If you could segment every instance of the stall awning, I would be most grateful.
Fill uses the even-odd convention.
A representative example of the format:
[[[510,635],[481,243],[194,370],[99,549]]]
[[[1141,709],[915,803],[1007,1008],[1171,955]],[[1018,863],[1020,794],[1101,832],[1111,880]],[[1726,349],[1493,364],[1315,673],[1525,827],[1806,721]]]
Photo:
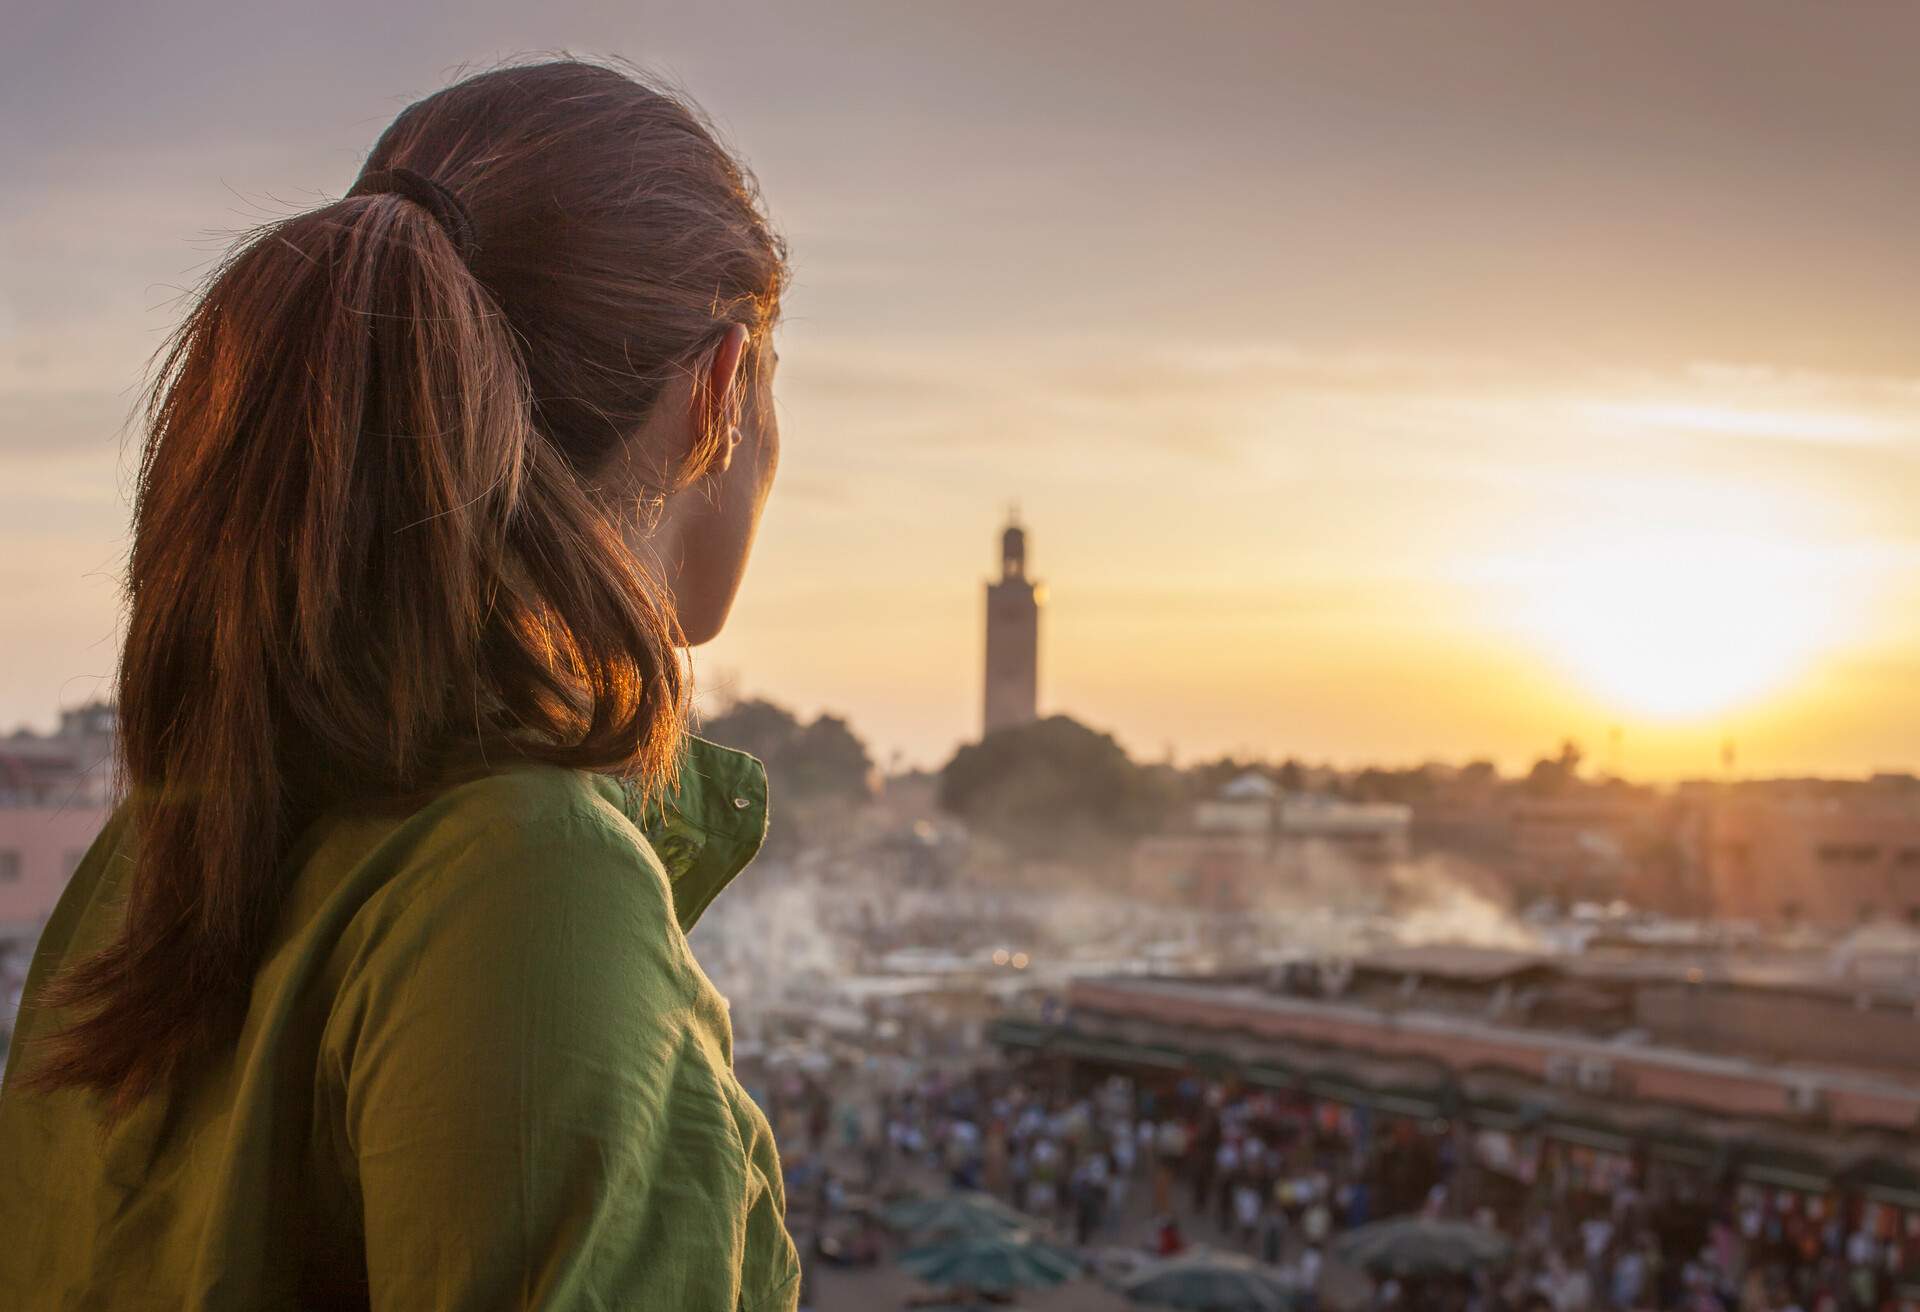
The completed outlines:
[[[1906,1163],[1882,1157],[1869,1156],[1856,1159],[1846,1167],[1843,1174],[1848,1183],[1859,1189],[1862,1195],[1873,1201],[1908,1210],[1920,1210],[1920,1173]]]
[[[1826,1176],[1772,1163],[1748,1163],[1742,1165],[1739,1172],[1741,1179],[1753,1183],[1814,1194],[1825,1194],[1831,1191],[1831,1182]]]
[[[1254,1064],[1243,1068],[1242,1077],[1249,1084],[1275,1090],[1291,1090],[1300,1086],[1300,1077],[1294,1071],[1268,1064]]]
[[[1413,1118],[1430,1119],[1442,1114],[1438,1096],[1414,1090],[1369,1087],[1352,1081],[1324,1075],[1313,1075],[1306,1082],[1307,1091],[1315,1097],[1353,1107],[1360,1107]]]
[[[1477,1128],[1513,1132],[1524,1130],[1538,1123],[1540,1118],[1538,1112],[1523,1106],[1489,1103],[1476,1103],[1468,1102],[1463,1113],[1466,1121]]]
[[[1566,1143],[1616,1155],[1626,1156],[1632,1154],[1633,1144],[1631,1137],[1607,1127],[1571,1121],[1550,1121],[1542,1128],[1548,1137]]]
[[[1650,1159],[1695,1170],[1709,1170],[1723,1161],[1724,1152],[1717,1144],[1703,1135],[1692,1132],[1683,1124],[1669,1123],[1646,1128],[1640,1131],[1639,1137],[1645,1145]]]
[[[1045,1048],[1060,1031],[1058,1027],[1035,1022],[1002,1018],[989,1022],[985,1031],[988,1041],[1002,1046],[1034,1048]]]

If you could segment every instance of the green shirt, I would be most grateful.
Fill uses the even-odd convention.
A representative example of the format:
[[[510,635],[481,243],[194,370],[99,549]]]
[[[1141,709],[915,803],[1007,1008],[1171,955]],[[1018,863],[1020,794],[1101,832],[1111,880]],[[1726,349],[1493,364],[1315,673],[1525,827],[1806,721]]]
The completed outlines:
[[[754,758],[691,738],[680,788],[665,807],[644,815],[629,787],[604,774],[529,763],[450,788],[405,819],[327,814],[300,836],[289,859],[298,872],[258,972],[238,1046],[184,1088],[149,1098],[102,1140],[91,1094],[68,1089],[48,1098],[0,1090],[0,1308],[125,1311],[300,1308],[791,1311],[798,1301],[799,1262],[784,1225],[784,1187],[768,1122],[734,1079],[728,1008],[690,953],[684,931],[759,848],[766,825],[765,773]],[[64,959],[104,940],[134,842],[123,806],[96,839],[45,928],[29,972],[10,1070],[54,1018],[34,1013],[35,988]]]

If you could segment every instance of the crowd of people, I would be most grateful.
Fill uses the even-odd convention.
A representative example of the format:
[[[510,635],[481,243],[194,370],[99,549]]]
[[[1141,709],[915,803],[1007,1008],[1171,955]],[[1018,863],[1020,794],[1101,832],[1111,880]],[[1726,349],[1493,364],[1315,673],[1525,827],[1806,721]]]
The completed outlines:
[[[1468,1220],[1509,1239],[1511,1258],[1458,1280],[1378,1281],[1372,1294],[1377,1308],[1456,1307],[1468,1312],[1920,1312],[1904,1293],[1908,1265],[1920,1266],[1920,1214],[1869,1200],[1760,1185],[1705,1168],[1679,1169],[1535,1135],[1510,1134],[1434,1117],[1388,1115],[1294,1093],[1242,1087],[1189,1072],[1150,1082],[1046,1067],[985,1067],[958,1075],[933,1075],[857,1098],[846,1081],[787,1074],[762,1088],[789,1162],[789,1195],[818,1237],[843,1210],[851,1189],[882,1198],[912,1175],[994,1193],[1082,1248],[1130,1243],[1170,1255],[1195,1242],[1234,1247],[1288,1272],[1310,1306],[1340,1234],[1374,1220],[1411,1214]],[[863,1225],[839,1255],[876,1256],[880,1237]]]
[[[1868,1201],[1844,1203],[1824,1195],[1747,1183],[1659,1195],[1628,1179],[1604,1196],[1548,1189],[1545,1202],[1512,1219],[1517,1257],[1495,1281],[1504,1305],[1541,1312],[1655,1308],[1710,1312],[1910,1312],[1914,1305],[1905,1283],[1910,1262],[1920,1255],[1920,1237],[1912,1233],[1912,1212]]]

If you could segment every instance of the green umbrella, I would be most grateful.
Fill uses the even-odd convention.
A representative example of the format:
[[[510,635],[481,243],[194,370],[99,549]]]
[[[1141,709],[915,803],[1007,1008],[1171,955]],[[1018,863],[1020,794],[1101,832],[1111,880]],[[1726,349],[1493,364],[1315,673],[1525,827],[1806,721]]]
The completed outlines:
[[[1298,1301],[1297,1291],[1272,1270],[1237,1254],[1199,1251],[1153,1263],[1120,1282],[1120,1290],[1133,1302],[1207,1312],[1288,1312]]]
[[[1035,1219],[1015,1210],[985,1192],[957,1191],[940,1197],[907,1200],[888,1207],[883,1214],[887,1224],[898,1231],[923,1237],[986,1238],[1035,1227]]]
[[[921,1242],[931,1242],[935,1240],[990,1239],[1012,1234],[1036,1231],[1041,1224],[1033,1218],[1013,1216],[967,1207],[952,1207],[939,1210],[918,1224],[901,1225],[895,1228]]]
[[[1000,1292],[1029,1287],[1044,1287],[1058,1284],[1078,1274],[1080,1265],[1070,1252],[1032,1239],[1026,1231],[1016,1231],[995,1237],[946,1240],[910,1249],[900,1255],[897,1262],[906,1270],[927,1283],[952,1288]]]
[[[1500,1233],[1472,1223],[1405,1217],[1365,1225],[1336,1239],[1333,1251],[1338,1258],[1375,1276],[1416,1277],[1464,1274],[1478,1267],[1505,1262],[1511,1254],[1512,1244]]]

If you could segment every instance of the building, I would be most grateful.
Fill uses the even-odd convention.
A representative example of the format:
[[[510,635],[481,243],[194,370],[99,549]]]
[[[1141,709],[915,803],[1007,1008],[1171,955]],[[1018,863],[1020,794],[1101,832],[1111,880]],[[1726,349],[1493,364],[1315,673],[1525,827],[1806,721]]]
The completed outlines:
[[[1192,828],[1195,833],[1249,835],[1263,839],[1271,837],[1275,822],[1275,809],[1280,797],[1280,789],[1270,778],[1257,772],[1249,771],[1231,780],[1216,793],[1197,802],[1193,808]]]
[[[1755,969],[1737,956],[1703,957],[1691,965],[1476,949],[1438,945],[1204,977],[1086,976],[1070,981],[1064,1007],[1035,1022],[1009,1015],[989,1035],[1019,1060],[1045,1062],[1090,1082],[1118,1072],[1158,1088],[1195,1074],[1363,1120],[1362,1129],[1386,1133],[1416,1125],[1454,1135],[1464,1155],[1477,1155],[1489,1133],[1509,1138],[1527,1154],[1567,1156],[1584,1163],[1590,1181],[1636,1179],[1643,1188],[1690,1180],[1692,1195],[1716,1181],[1794,1191],[1794,1206],[1828,1210],[1860,1194],[1913,1212],[1911,1233],[1920,1233],[1920,1060],[1912,1056],[1920,1024],[1912,981],[1864,990],[1807,972]]]
[[[115,711],[110,704],[94,703],[62,713],[56,731],[41,735],[22,728],[0,740],[0,1050],[9,1042],[33,948],[69,879],[106,822],[113,803],[113,764],[115,749]]]
[[[115,720],[113,706],[96,703],[62,713],[56,731],[44,735],[21,729],[0,740],[0,941],[33,940],[110,812]]]
[[[1672,900],[1658,895],[1664,890],[1647,885],[1647,859],[1671,828],[1670,808],[1659,794],[1645,789],[1581,786],[1562,794],[1539,797],[1521,796],[1509,808],[1512,872],[1527,894],[1554,896],[1564,900],[1629,898],[1650,906]]]
[[[1271,845],[1267,835],[1228,831],[1195,831],[1148,835],[1136,841],[1130,858],[1133,895],[1150,901],[1175,904],[1191,910],[1236,915],[1258,906],[1263,890],[1271,884]]]
[[[1311,860],[1317,853],[1336,853],[1353,860],[1372,863],[1401,861],[1409,855],[1412,808],[1401,803],[1353,802],[1326,794],[1304,793],[1282,797],[1277,808],[1277,832],[1282,849],[1299,862]]]
[[[986,585],[986,623],[983,734],[1028,723],[1037,717],[1038,619],[1044,592],[1026,573],[1026,534],[1012,516],[1002,535],[1001,576]]]
[[[1275,816],[1281,793],[1275,782],[1257,772],[1248,772],[1230,781],[1217,792],[1196,802],[1185,825],[1164,833],[1148,835],[1135,842],[1132,858],[1132,873],[1136,895],[1215,913],[1238,914],[1258,904],[1263,887],[1272,880]]]
[[[1317,792],[1286,792],[1264,774],[1248,771],[1196,803],[1185,828],[1143,838],[1135,844],[1132,862],[1135,891],[1142,896],[1228,914],[1259,906],[1268,893],[1280,888],[1304,890],[1324,881],[1343,883],[1408,858],[1412,808],[1395,803],[1360,803]]]
[[[1878,779],[1871,784],[1785,783],[1771,785],[1703,786],[1692,788],[1683,841],[1717,916],[1769,923],[1800,923],[1840,926],[1875,920],[1920,923],[1920,789]]]
[[[38,805],[107,804],[111,787],[111,771],[116,731],[116,713],[111,703],[96,702],[62,712],[55,732],[43,735],[21,728],[0,740],[0,808]]]
[[[1564,1084],[1622,1101],[1663,1104],[1710,1116],[1757,1116],[1831,1127],[1877,1127],[1911,1133],[1920,1122],[1920,1065],[1909,1055],[1920,1026],[1911,992],[1865,993],[1818,980],[1770,981],[1617,967],[1608,962],[1440,946],[1396,950],[1346,963],[1339,973],[1303,968],[1264,977],[1080,977],[1069,984],[1067,1009],[1076,1028],[1105,1037],[1220,1048],[1251,1064],[1292,1068],[1376,1059],[1423,1063],[1456,1078],[1494,1069],[1532,1083],[1541,1095]]]

